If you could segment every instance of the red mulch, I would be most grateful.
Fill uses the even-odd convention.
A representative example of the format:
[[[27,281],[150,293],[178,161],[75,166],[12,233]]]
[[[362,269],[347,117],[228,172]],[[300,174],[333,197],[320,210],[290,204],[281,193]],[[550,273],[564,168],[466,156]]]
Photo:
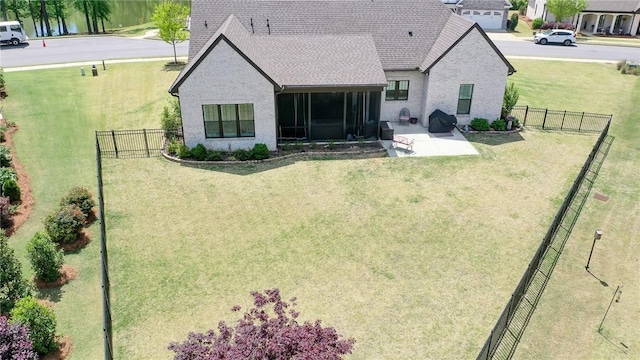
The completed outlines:
[[[64,253],[71,253],[76,252],[85,247],[89,244],[91,240],[87,232],[84,228],[78,235],[75,242],[68,244],[61,244],[58,246],[66,252]]]
[[[60,275],[56,281],[50,282],[45,282],[38,279],[34,279],[32,276],[32,281],[34,281],[36,285],[39,289],[48,288],[52,288],[61,286],[68,283],[73,280],[77,278],[79,272],[74,268],[64,263],[59,271]]]
[[[66,358],[71,352],[73,348],[73,344],[70,337],[66,336],[57,341],[59,348],[57,351],[50,353],[46,355],[41,358],[43,360],[62,360]]]

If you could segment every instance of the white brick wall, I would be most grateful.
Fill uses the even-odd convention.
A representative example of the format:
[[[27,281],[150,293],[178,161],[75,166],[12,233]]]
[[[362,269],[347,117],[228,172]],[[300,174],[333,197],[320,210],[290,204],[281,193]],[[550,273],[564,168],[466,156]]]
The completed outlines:
[[[409,80],[409,87],[408,100],[398,100],[386,101],[385,96],[386,92],[383,89],[382,98],[380,120],[383,121],[398,121],[399,113],[402,108],[409,108],[412,117],[421,118],[421,112],[423,97],[423,81],[426,76],[417,70],[415,71],[385,71],[385,75],[388,81],[395,80]]]
[[[428,92],[423,113],[427,117],[433,111],[437,109],[456,116],[459,124],[469,124],[474,117],[486,118],[491,122],[500,116],[504,92],[508,74],[508,67],[491,47],[477,30],[473,29],[469,34],[452,49],[431,69],[428,78]],[[460,84],[474,84],[471,107],[469,115],[456,115],[457,104]]]
[[[230,144],[232,149],[245,148],[252,148],[255,143],[265,143],[271,151],[276,149],[276,135],[274,89],[273,85],[252,66],[247,62],[224,41],[220,41],[179,88],[181,110],[183,119],[184,135],[186,145],[192,147],[200,143],[211,149],[227,150]],[[205,134],[202,110],[202,104],[240,104],[243,103],[253,103],[256,137],[246,138],[205,139]]]

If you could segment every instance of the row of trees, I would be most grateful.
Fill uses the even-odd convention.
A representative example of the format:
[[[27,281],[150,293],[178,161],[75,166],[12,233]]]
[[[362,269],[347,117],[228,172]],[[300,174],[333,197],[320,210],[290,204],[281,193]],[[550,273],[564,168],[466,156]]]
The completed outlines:
[[[86,21],[88,33],[99,33],[99,23],[101,24],[102,32],[105,32],[104,20],[109,21],[112,9],[110,0],[0,0],[0,10],[4,21],[8,21],[10,17],[18,21],[22,22],[25,18],[30,17],[36,30],[36,36],[53,36],[52,25],[57,23],[58,30],[57,33],[65,35],[69,33],[67,28],[66,19],[72,12],[79,11],[84,14]]]

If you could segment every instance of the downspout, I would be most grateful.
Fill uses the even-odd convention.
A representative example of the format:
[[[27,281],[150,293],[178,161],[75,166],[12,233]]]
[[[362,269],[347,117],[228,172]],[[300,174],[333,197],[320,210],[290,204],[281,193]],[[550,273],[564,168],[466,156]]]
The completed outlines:
[[[170,95],[171,95],[177,98],[180,106],[180,113],[182,114],[181,103],[180,102],[179,93],[173,93],[169,91]],[[182,115],[181,116],[181,132],[183,141],[183,145],[185,145],[184,140],[184,123],[182,120]]]

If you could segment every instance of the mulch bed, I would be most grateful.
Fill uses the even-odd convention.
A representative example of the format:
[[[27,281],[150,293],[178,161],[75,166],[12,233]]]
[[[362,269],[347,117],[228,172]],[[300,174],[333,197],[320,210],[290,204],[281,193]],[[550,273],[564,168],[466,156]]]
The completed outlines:
[[[73,344],[70,337],[66,336],[60,338],[57,342],[59,349],[52,353],[46,355],[41,358],[43,360],[62,360],[66,358],[71,352],[73,348]]]
[[[87,231],[83,229],[78,235],[75,242],[68,244],[63,244],[59,245],[59,248],[63,249],[65,253],[73,253],[78,251],[82,249],[88,245],[91,240]]]
[[[77,278],[79,272],[74,268],[64,263],[59,271],[60,277],[56,281],[50,282],[46,282],[36,279],[35,280],[32,276],[32,280],[36,285],[39,289],[60,287],[61,286],[68,283],[73,280]]]

